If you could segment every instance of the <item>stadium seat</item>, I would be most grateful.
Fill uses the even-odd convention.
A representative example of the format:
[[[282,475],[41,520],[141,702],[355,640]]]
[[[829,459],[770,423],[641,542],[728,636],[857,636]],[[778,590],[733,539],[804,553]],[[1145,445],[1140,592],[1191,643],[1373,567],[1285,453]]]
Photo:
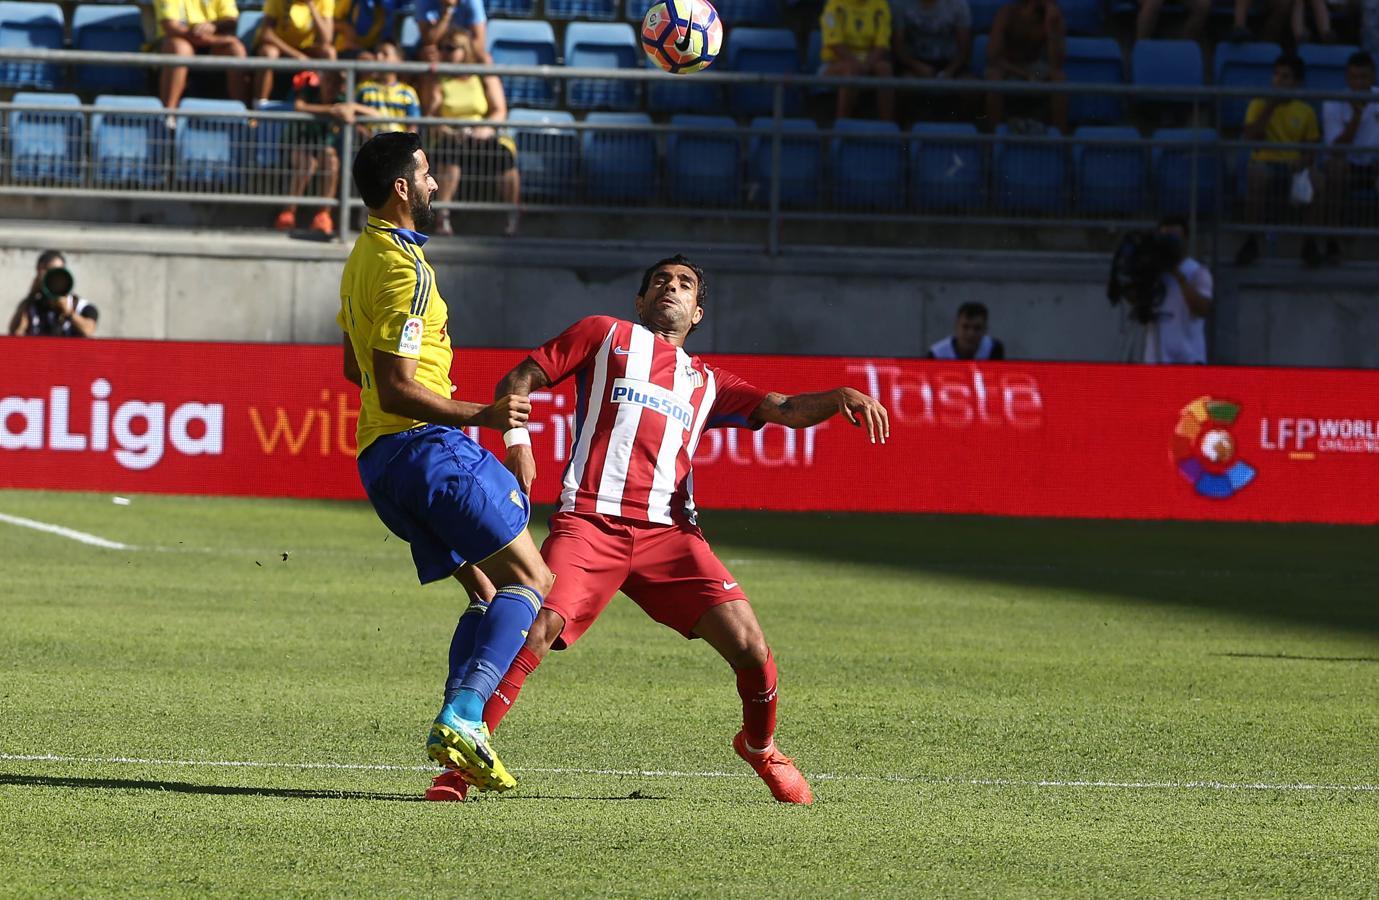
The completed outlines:
[[[729,29],[746,25],[770,26],[779,24],[781,20],[780,7],[776,0],[717,0],[716,6],[725,26]]]
[[[99,186],[120,186],[153,187],[161,185],[165,179],[167,136],[162,105],[156,97],[102,96],[95,97],[94,104],[98,109],[91,121],[92,180]]]
[[[1344,76],[1346,60],[1361,48],[1350,45],[1337,45],[1303,44],[1298,49],[1298,54],[1305,63],[1304,87],[1313,90],[1328,90],[1347,91]]]
[[[623,22],[573,22],[566,26],[564,60],[566,67],[597,69],[635,69],[644,55],[637,44],[631,26]],[[639,105],[639,86],[636,82],[601,79],[571,79],[567,84],[566,106],[572,109],[600,109],[631,110]]]
[[[511,129],[518,150],[517,163],[521,178],[523,196],[528,200],[540,200],[556,202],[570,202],[577,194],[580,159],[580,139],[576,130],[558,127],[575,122],[573,116],[565,111],[523,109],[509,109],[508,119],[510,123],[537,123],[548,127]]]
[[[655,135],[649,132],[619,132],[588,130],[583,132],[582,151],[585,194],[593,202],[647,203],[658,199],[657,173],[659,168]],[[594,112],[587,116],[585,123],[622,126],[652,124],[648,115],[634,112]]]
[[[1148,172],[1146,148],[1136,146],[1087,144],[1079,142],[1072,147],[1077,207],[1082,212],[1092,214],[1111,214],[1129,217],[1141,214],[1145,207]],[[1141,137],[1135,128],[1126,126],[1085,126],[1076,129],[1075,138],[1089,140],[1134,140]]]
[[[628,21],[634,23],[640,23],[644,17],[647,10],[659,0],[626,0],[624,10],[624,18]],[[634,28],[639,27],[634,24]]]
[[[35,49],[61,50],[63,46],[63,9],[55,3],[0,2],[0,49],[20,50]],[[61,79],[61,66],[30,61],[0,61],[0,88],[32,88],[42,90],[54,90],[59,86]]]
[[[1146,39],[1135,42],[1131,57],[1132,83],[1136,85],[1174,87],[1201,87],[1204,83],[1204,68],[1201,50],[1196,42],[1185,40],[1168,40]]]
[[[673,205],[697,205],[736,208],[741,204],[741,141],[737,134],[726,133],[677,133],[669,136],[666,143],[667,200]],[[726,116],[690,115],[673,115],[669,124],[687,128],[736,128],[735,120]]]
[[[1060,212],[1065,208],[1065,190],[1067,182],[1067,155],[1062,145],[1010,142],[996,143],[993,153],[993,163],[997,206],[1005,210],[1044,213]],[[997,128],[997,135],[1010,136],[1008,126],[1002,125]],[[1046,132],[1052,136],[1057,132],[1051,128]]]
[[[1214,80],[1216,85],[1224,87],[1268,87],[1271,82],[1274,63],[1282,51],[1279,45],[1265,42],[1238,44],[1224,42],[1215,47]],[[1243,125],[1248,99],[1232,99],[1221,100],[1221,121],[1217,124],[1224,129]]]
[[[175,135],[174,150],[176,179],[183,184],[212,189],[219,189],[238,184],[248,137],[247,118],[204,117],[185,117],[180,119]],[[183,99],[179,109],[186,112],[245,112],[245,106],[237,100]]]
[[[652,112],[689,113],[714,113],[724,109],[723,92],[721,86],[705,83],[701,80],[682,76],[666,74],[647,84],[648,107]],[[659,71],[653,62],[647,57],[646,67]]]
[[[1064,14],[1068,35],[1101,35],[1105,33],[1105,8],[1103,0],[1059,0],[1059,6]]]
[[[1152,169],[1153,187],[1161,214],[1186,214],[1191,205],[1192,196],[1193,148],[1188,146],[1155,147],[1152,152]],[[1200,151],[1197,155],[1196,171],[1198,184],[1197,207],[1200,218],[1214,215],[1219,185],[1218,132],[1213,129],[1183,129],[1169,128],[1156,131],[1152,137],[1157,141],[1183,141],[1193,139],[1194,135],[1200,142]]]
[[[261,11],[254,10],[246,11],[242,10],[237,23],[237,35],[251,55],[255,46],[259,27],[262,23],[263,15]]]
[[[413,16],[408,14],[399,16],[401,26],[396,26],[399,45],[405,58],[410,59],[415,58],[421,39],[421,34],[419,24]]]
[[[30,111],[14,109],[8,113],[9,148],[11,158],[10,175],[14,182],[51,184],[74,183],[81,180],[83,118],[79,112],[45,111]],[[75,107],[80,105],[79,98],[73,94],[18,92],[11,100],[17,104],[42,104],[46,106]]]
[[[273,171],[286,169],[291,163],[287,150],[294,141],[289,140],[289,136],[295,133],[292,127],[294,123],[272,119],[260,119],[252,132],[254,166],[265,175],[271,175]],[[290,101],[270,101],[257,107],[258,110],[270,112],[289,112],[295,110],[295,104]]]
[[[834,124],[834,130],[845,133],[832,139],[829,154],[832,182],[832,197],[835,207],[893,211],[904,204],[904,142],[893,139],[878,139],[872,136],[899,135],[900,131],[895,123],[869,120],[839,119]]]
[[[982,208],[987,202],[987,148],[983,143],[960,140],[978,135],[977,127],[969,123],[921,123],[913,125],[909,152],[911,197],[913,205],[918,208],[952,210]]]
[[[822,178],[822,148],[816,124],[811,119],[792,118],[781,120],[780,180],[780,203],[783,208],[816,206],[820,199],[819,188]],[[774,139],[770,136],[756,136],[751,139],[749,146],[749,183],[753,201],[760,205],[769,205],[774,152]],[[753,130],[772,129],[774,120],[770,117],[757,117],[750,122]]]
[[[998,11],[1009,0],[969,0],[969,6],[971,17],[971,29],[973,33],[985,35],[990,32]]]
[[[535,14],[535,0],[486,0],[486,14],[491,17],[532,18]]]
[[[611,21],[618,18],[618,0],[545,0],[544,13],[546,18],[554,20],[571,20],[576,19],[602,21]]]
[[[488,50],[495,64],[525,66],[556,65],[557,53],[554,32],[550,24],[544,21],[500,20],[489,20],[487,27]],[[555,84],[552,80],[528,76],[503,76],[502,81],[507,101],[514,106],[550,108],[557,105]]]
[[[786,29],[771,29],[740,27],[732,30],[726,38],[726,60],[729,69],[735,72],[794,74],[798,72],[799,62],[797,46],[793,33]],[[731,90],[730,112],[736,117],[773,114],[773,86],[740,85]],[[798,89],[786,89],[785,94],[785,116],[799,115],[803,107]]]
[[[82,4],[76,7],[72,21],[72,48],[78,50],[116,52],[135,54],[140,52],[144,41],[141,8],[131,5],[107,6]],[[155,71],[145,66],[92,66],[88,65],[75,68],[75,87],[80,90],[125,93],[142,93],[150,88],[150,80],[157,77]]]
[[[1067,53],[1065,68],[1068,83],[1093,84],[1125,84],[1124,62],[1119,45],[1114,39],[1101,37],[1069,37],[1066,42]],[[1073,125],[1120,122],[1125,118],[1124,101],[1120,96],[1084,94],[1069,97],[1069,117]]]

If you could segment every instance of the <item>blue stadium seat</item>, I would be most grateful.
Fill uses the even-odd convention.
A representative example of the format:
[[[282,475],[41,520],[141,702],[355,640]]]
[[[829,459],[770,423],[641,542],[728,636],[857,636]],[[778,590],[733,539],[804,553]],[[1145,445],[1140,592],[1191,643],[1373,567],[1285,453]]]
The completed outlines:
[[[1274,62],[1281,53],[1280,45],[1265,42],[1238,44],[1223,42],[1215,48],[1214,77],[1215,84],[1225,87],[1268,87],[1271,83]],[[1221,120],[1218,124],[1223,128],[1243,125],[1248,99],[1223,99],[1221,103]]]
[[[951,210],[976,209],[986,205],[988,177],[986,144],[960,140],[978,135],[977,127],[969,123],[934,123],[920,122],[911,128],[910,159],[911,202],[918,208]]]
[[[1063,146],[1053,144],[1001,143],[996,144],[993,154],[993,165],[995,173],[996,204],[1003,210],[1050,213],[1061,211],[1065,208],[1067,176],[1067,155]],[[997,128],[997,135],[1009,135],[1008,126],[1002,125]],[[1048,134],[1057,134],[1050,127]]]
[[[1132,83],[1137,85],[1173,87],[1201,87],[1204,83],[1204,66],[1201,50],[1196,42],[1185,40],[1165,40],[1148,39],[1135,42],[1131,57]]]
[[[636,41],[631,26],[623,22],[573,22],[565,27],[564,64],[571,68],[624,69],[637,68],[644,55]],[[639,86],[636,82],[601,79],[572,79],[567,84],[566,106],[572,109],[607,109],[628,110],[636,108],[639,102]]]
[[[1104,35],[1105,11],[1103,0],[1059,0],[1059,6],[1064,14],[1068,35]]]
[[[535,0],[486,0],[486,14],[491,17],[532,18],[535,14]]]
[[[63,15],[61,7],[54,3],[0,2],[0,49],[63,49]],[[0,61],[0,88],[33,88],[43,90],[56,90],[61,80],[61,71],[58,65],[26,61]]]
[[[714,113],[724,109],[723,92],[721,86],[705,83],[698,79],[666,74],[648,84],[648,108],[653,112]],[[654,63],[647,57],[646,64],[648,68],[657,69]]]
[[[715,5],[726,27],[731,28],[749,25],[767,26],[778,25],[781,21],[780,7],[776,0],[717,0]]]
[[[237,35],[251,55],[256,43],[258,31],[263,19],[262,11],[252,10],[241,10],[237,25]]]
[[[1099,37],[1069,37],[1066,42],[1067,54],[1065,69],[1068,83],[1097,84],[1125,84],[1125,66],[1119,45],[1114,39]],[[1125,117],[1123,98],[1109,95],[1074,95],[1069,100],[1069,115],[1072,125],[1121,122]]]
[[[81,4],[75,10],[72,21],[72,47],[77,50],[134,53],[140,52],[144,41],[141,8],[131,5],[107,6]],[[140,93],[150,88],[150,70],[140,66],[76,66],[76,87],[80,90],[128,93]]]
[[[294,132],[293,127],[296,123],[270,119],[260,119],[256,128],[252,129],[253,153],[253,161],[256,168],[263,170],[283,169],[290,165],[289,144],[295,142],[288,139]],[[295,103],[286,101],[269,101],[258,107],[259,110],[274,112],[289,112],[295,110]]]
[[[15,182],[38,182],[46,184],[79,182],[81,177],[83,120],[80,112],[33,111],[13,110],[8,113],[9,148],[11,160],[10,175]],[[33,103],[50,106],[75,107],[81,104],[77,95],[32,92],[17,92],[11,100],[17,104]]]
[[[545,0],[544,13],[546,18],[556,20],[570,20],[574,19],[604,21],[611,21],[618,18],[618,7],[617,0]]]
[[[1331,90],[1344,91],[1348,89],[1343,78],[1346,60],[1361,48],[1350,45],[1335,45],[1303,44],[1298,49],[1298,54],[1305,63],[1304,87],[1313,90]]]
[[[529,200],[568,202],[577,195],[580,164],[580,138],[575,130],[558,126],[574,123],[574,118],[569,112],[518,108],[509,110],[508,121],[538,123],[549,127],[511,129],[518,151],[517,164],[521,177],[523,197]]]
[[[791,118],[780,121],[782,130],[779,177],[780,183],[780,202],[783,207],[807,207],[819,205],[822,176],[822,147],[816,124],[811,119]],[[749,147],[749,181],[754,202],[760,205],[769,205],[771,176],[773,171],[774,139],[769,136],[752,137]],[[773,125],[772,117],[757,117],[750,122],[753,130],[771,129]]]
[[[640,23],[649,8],[661,0],[625,0],[624,17],[627,21],[634,23]],[[634,28],[640,27],[634,24]]]
[[[797,46],[793,33],[786,29],[771,29],[740,27],[732,30],[726,38],[726,61],[731,71],[783,74],[794,74],[798,72],[799,62]],[[773,88],[769,86],[742,85],[734,87],[731,92],[730,111],[735,117],[773,114]],[[799,115],[803,106],[798,89],[787,89],[785,93],[785,116]]]
[[[1193,148],[1189,146],[1157,147],[1152,150],[1152,169],[1153,188],[1162,214],[1184,214],[1189,210],[1192,197]],[[1216,143],[1218,135],[1215,129],[1197,129],[1195,133],[1200,142],[1201,150],[1197,156],[1196,170],[1198,183],[1197,206],[1200,217],[1214,214],[1220,179]],[[1191,140],[1194,136],[1193,129],[1166,128],[1157,131],[1152,135],[1156,140],[1167,141]]]
[[[649,132],[613,132],[589,130],[583,132],[582,150],[585,194],[589,201],[599,203],[619,202],[623,203],[654,202],[658,196],[658,162],[655,136]],[[588,115],[585,121],[589,124],[620,125],[651,125],[651,120],[646,114],[630,112],[595,112]]]
[[[1073,146],[1076,197],[1078,209],[1085,213],[1137,216],[1145,209],[1148,178],[1147,152],[1144,148],[1118,145],[1102,146],[1078,143]],[[1075,137],[1082,139],[1136,139],[1141,137],[1135,128],[1126,126],[1084,126],[1075,130]]]
[[[92,175],[94,183],[103,186],[157,187],[164,183],[167,142],[168,138],[161,102],[155,97],[108,96],[102,95],[95,98],[94,105],[100,110],[92,116],[91,128]]]
[[[984,35],[990,32],[997,13],[1002,6],[1006,5],[1009,0],[969,0],[969,7],[971,15],[971,28],[974,34],[980,33]]]
[[[554,32],[550,24],[544,21],[490,20],[487,26],[488,50],[495,64],[529,66],[556,65],[557,53]],[[514,106],[550,108],[557,105],[555,84],[552,80],[526,76],[504,76],[502,80],[507,101]]]
[[[859,208],[873,210],[895,210],[904,205],[904,143],[899,140],[866,139],[875,135],[899,135],[899,128],[895,123],[867,120],[841,119],[834,122],[834,130],[846,133],[832,139],[829,152],[834,205],[841,208]]]
[[[180,119],[176,132],[174,146],[176,179],[183,184],[215,189],[238,184],[248,139],[247,118],[210,118],[188,117]],[[180,110],[187,112],[245,112],[245,106],[238,101],[188,98],[181,101]]]
[[[666,145],[667,198],[672,205],[700,205],[735,208],[741,204],[741,139],[735,134],[727,133],[709,134],[680,133],[669,135]],[[692,115],[673,115],[669,124],[690,128],[736,128],[735,120],[726,116]]]

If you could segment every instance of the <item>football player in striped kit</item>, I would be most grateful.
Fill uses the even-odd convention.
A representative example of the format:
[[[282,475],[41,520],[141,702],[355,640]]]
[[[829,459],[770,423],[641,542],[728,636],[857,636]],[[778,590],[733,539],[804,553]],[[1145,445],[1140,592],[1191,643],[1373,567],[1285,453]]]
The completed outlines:
[[[732,741],[735,751],[762,777],[778,802],[811,804],[810,786],[794,764],[775,745],[777,674],[770,649],[741,585],[711,549],[696,523],[691,460],[705,430],[717,427],[759,428],[768,422],[803,429],[841,413],[866,432],[873,443],[885,443],[889,430],[887,411],[874,399],[852,388],[789,396],[763,390],[684,351],[685,339],[704,317],[707,288],[703,270],[681,255],[646,269],[635,303],[638,322],[597,315],[581,320],[536,350],[501,381],[497,392],[522,397],[572,376],[576,379],[576,417],[571,458],[564,474],[560,506],[541,551],[556,581],[525,643],[485,709],[485,721],[494,729],[549,648],[569,648],[592,624],[620,589],[652,618],[689,638],[703,638],[733,668],[743,705],[743,727]],[[527,428],[506,432],[507,464],[528,492],[536,473]],[[463,799],[464,783],[445,772],[426,794],[431,800]]]

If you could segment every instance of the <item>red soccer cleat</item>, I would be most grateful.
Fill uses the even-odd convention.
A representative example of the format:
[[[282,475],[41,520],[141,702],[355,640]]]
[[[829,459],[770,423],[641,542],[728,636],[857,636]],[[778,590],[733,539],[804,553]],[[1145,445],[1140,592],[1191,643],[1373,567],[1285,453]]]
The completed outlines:
[[[805,778],[790,758],[783,755],[773,744],[763,753],[754,753],[748,750],[745,732],[739,732],[733,739],[733,747],[736,753],[751,766],[767,785],[776,800],[783,803],[810,805],[813,801],[812,792]]]
[[[431,787],[426,790],[424,798],[429,801],[446,801],[450,802],[465,801],[467,794],[468,784],[457,770],[446,770],[434,778]]]

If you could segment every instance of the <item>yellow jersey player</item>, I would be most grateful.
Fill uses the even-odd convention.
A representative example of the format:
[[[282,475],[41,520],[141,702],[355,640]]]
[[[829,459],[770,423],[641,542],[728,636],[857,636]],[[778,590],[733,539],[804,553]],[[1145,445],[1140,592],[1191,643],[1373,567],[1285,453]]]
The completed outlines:
[[[346,377],[362,389],[357,435],[359,476],[369,498],[384,525],[409,544],[419,579],[423,584],[454,577],[469,590],[471,599],[453,634],[442,708],[427,737],[427,754],[480,789],[505,790],[517,784],[495,754],[482,715],[484,705],[519,650],[554,580],[527,531],[530,507],[514,476],[463,431],[465,425],[478,425],[506,431],[525,425],[531,408],[527,397],[505,396],[488,405],[452,399],[447,306],[436,288],[435,273],[424,257],[425,231],[435,219],[429,202],[437,187],[416,133],[390,132],[371,137],[357,152],[352,171],[355,184],[371,215],[354,246],[342,275],[340,313]]]

